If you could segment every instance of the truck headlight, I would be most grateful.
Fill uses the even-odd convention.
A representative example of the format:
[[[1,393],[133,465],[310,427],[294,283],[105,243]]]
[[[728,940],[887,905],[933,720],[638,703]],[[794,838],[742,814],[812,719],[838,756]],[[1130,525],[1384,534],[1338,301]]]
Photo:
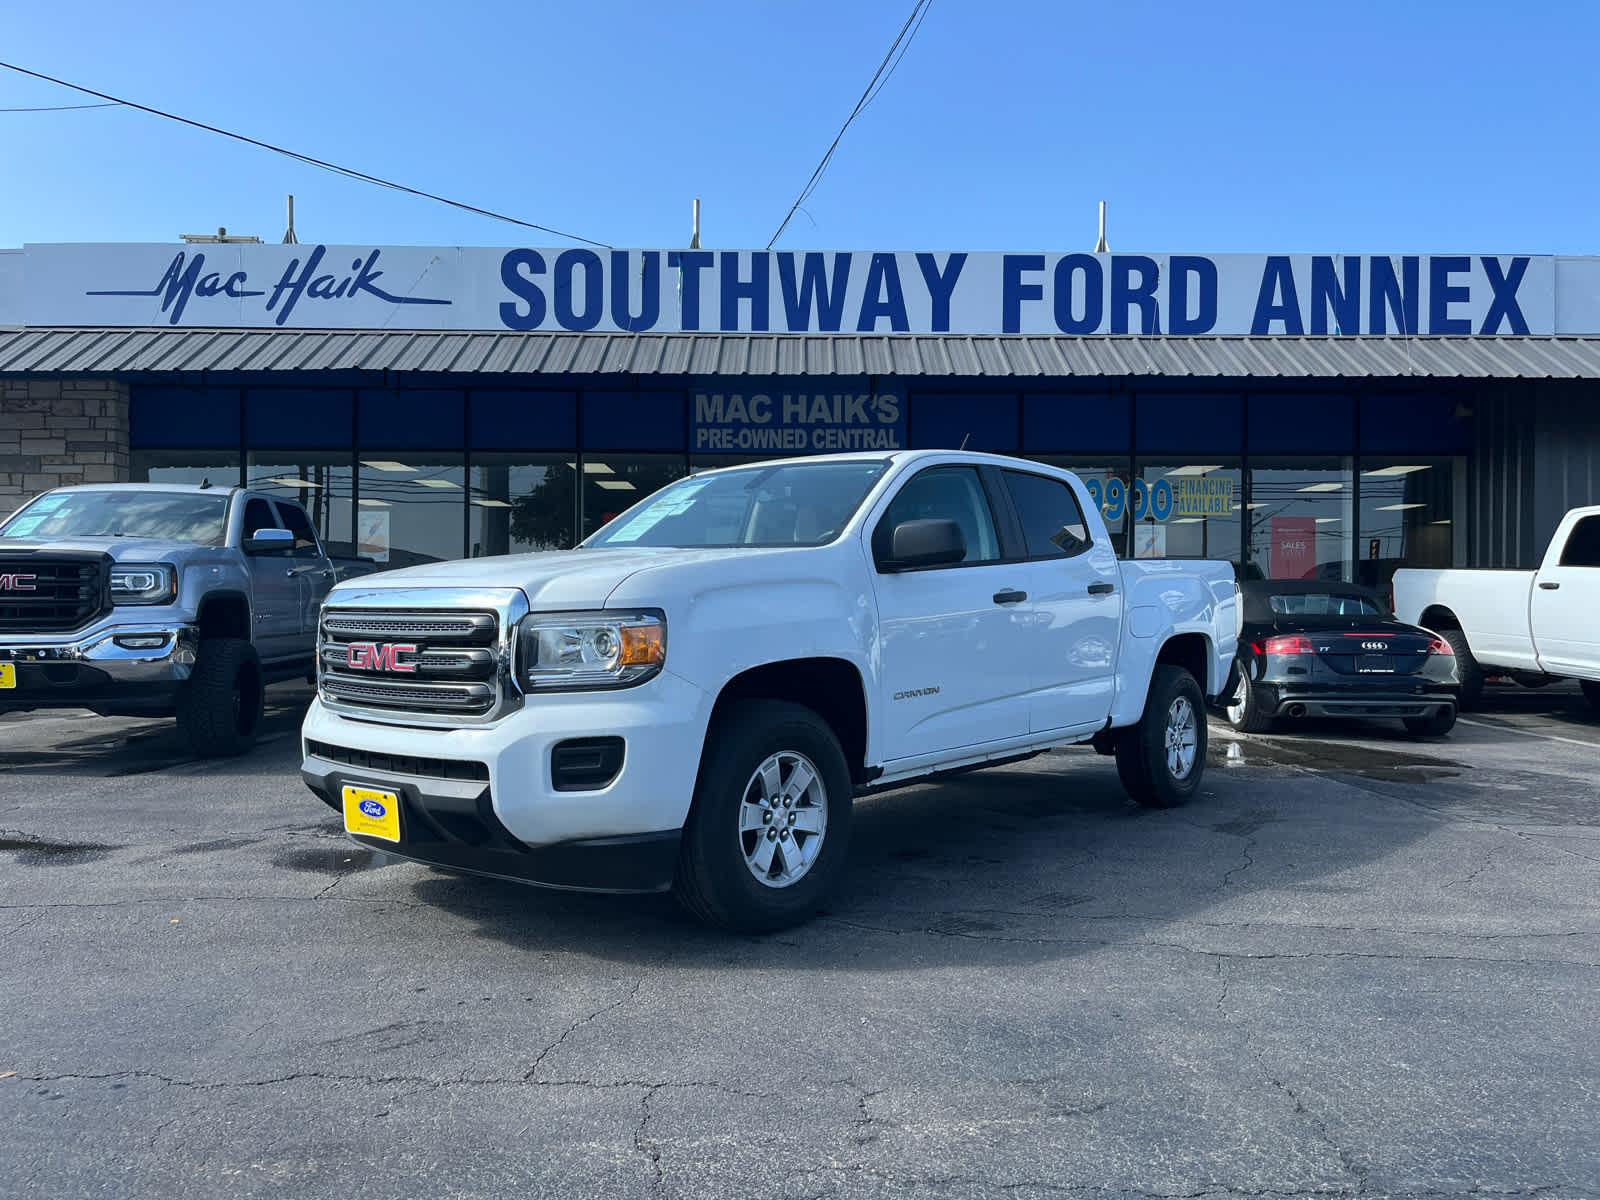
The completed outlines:
[[[644,682],[663,669],[666,643],[666,622],[660,611],[530,613],[518,626],[518,679],[527,692],[630,687]]]
[[[176,570],[171,564],[120,564],[112,567],[110,578],[111,599],[115,605],[169,604],[176,596]]]

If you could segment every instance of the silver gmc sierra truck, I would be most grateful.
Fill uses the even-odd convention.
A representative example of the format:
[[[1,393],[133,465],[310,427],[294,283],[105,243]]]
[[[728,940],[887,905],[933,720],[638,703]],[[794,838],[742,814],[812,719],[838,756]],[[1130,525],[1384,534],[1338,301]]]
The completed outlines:
[[[239,754],[253,745],[263,708],[265,684],[312,673],[318,608],[337,577],[305,510],[292,501],[244,489],[172,484],[101,484],[54,489],[30,501],[0,525],[0,712],[82,707],[103,715],[176,716],[193,751],[206,756]]]

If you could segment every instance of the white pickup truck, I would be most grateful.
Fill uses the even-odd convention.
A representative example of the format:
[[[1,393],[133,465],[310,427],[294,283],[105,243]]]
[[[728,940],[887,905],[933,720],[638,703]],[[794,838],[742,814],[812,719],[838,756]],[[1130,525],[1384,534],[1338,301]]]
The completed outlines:
[[[1237,592],[1230,564],[1193,561],[1119,562],[1088,490],[1070,473],[1011,458],[940,450],[791,459],[697,474],[666,487],[613,520],[574,551],[425,565],[338,585],[320,612],[319,692],[304,721],[302,776],[359,843],[431,865],[557,887],[605,891],[673,891],[696,916],[744,932],[779,928],[811,916],[838,878],[847,854],[853,797],[884,787],[1023,758],[1061,744],[1089,742],[1114,757],[1127,792],[1146,807],[1182,804],[1199,788],[1206,752],[1205,698],[1225,690],[1237,642]]]
[[[1461,680],[1460,706],[1469,709],[1480,696],[1486,673],[1501,673],[1533,687],[1560,678],[1577,678],[1590,704],[1600,710],[1600,505],[1569,510],[1555,532],[1537,571],[1495,570],[1399,570],[1393,580],[1394,609],[1398,619],[1426,627],[1451,644]]]

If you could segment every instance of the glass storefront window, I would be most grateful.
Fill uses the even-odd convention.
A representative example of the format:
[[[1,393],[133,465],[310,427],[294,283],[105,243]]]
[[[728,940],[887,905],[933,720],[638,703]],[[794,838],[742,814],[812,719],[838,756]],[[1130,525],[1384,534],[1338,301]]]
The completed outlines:
[[[1134,489],[1131,483],[1130,462],[1125,458],[1118,460],[1105,457],[1081,457],[1038,455],[1031,457],[1036,461],[1072,471],[1082,480],[1093,498],[1098,503],[1116,553],[1120,557],[1128,557],[1127,532],[1134,505]]]
[[[582,458],[582,531],[584,537],[663,486],[687,474],[687,460],[682,454],[629,454],[593,453]]]
[[[469,552],[471,557],[564,549],[574,546],[577,523],[576,465],[560,456],[493,454],[473,454],[469,503]]]
[[[1315,458],[1298,457],[1251,457],[1249,562],[1265,578],[1294,579],[1350,580],[1354,530],[1352,463],[1348,457]]]
[[[352,460],[348,451],[270,449],[250,452],[245,484],[254,489],[300,503],[309,514],[318,533],[333,555],[352,556]]]
[[[359,466],[359,500],[355,519],[357,554],[391,568],[463,557],[466,514],[465,470],[462,455],[429,451],[362,449]]]
[[[1457,537],[1454,491],[1458,476],[1455,459],[1447,457],[1410,457],[1377,458],[1368,456],[1361,459],[1360,542],[1358,546],[1357,581],[1370,587],[1386,588],[1398,567],[1444,568],[1455,565]]]
[[[1196,462],[1138,462],[1129,504],[1133,543],[1129,558],[1189,557],[1241,562],[1243,499],[1240,460],[1218,457]]]
[[[129,479],[134,482],[198,484],[209,481],[212,486],[227,488],[237,486],[240,481],[239,455],[235,452],[226,450],[137,450],[131,455]]]

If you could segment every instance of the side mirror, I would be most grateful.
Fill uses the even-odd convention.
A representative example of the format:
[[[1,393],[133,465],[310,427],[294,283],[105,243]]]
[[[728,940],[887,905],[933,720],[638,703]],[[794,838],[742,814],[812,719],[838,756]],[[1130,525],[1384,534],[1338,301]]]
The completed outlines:
[[[244,540],[244,549],[247,554],[261,554],[292,550],[295,542],[295,536],[292,531],[276,528],[263,528],[257,530]]]
[[[957,522],[949,519],[919,519],[900,523],[892,529],[889,554],[880,564],[888,570],[897,570],[954,563],[964,560],[967,550],[965,538]]]

